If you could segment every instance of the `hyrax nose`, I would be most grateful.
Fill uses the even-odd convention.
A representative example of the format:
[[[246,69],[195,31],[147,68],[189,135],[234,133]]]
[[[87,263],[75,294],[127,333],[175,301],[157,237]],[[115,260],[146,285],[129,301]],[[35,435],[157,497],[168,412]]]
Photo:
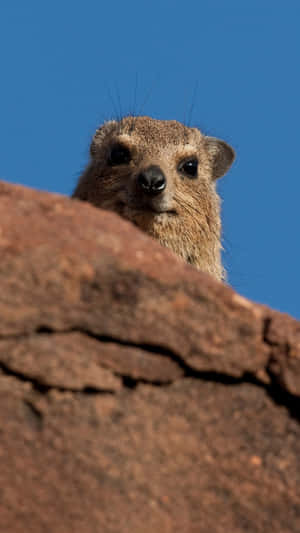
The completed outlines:
[[[145,170],[140,173],[137,177],[137,183],[139,187],[144,193],[148,195],[153,196],[157,195],[163,192],[166,187],[166,179],[161,169],[157,166],[152,165]]]

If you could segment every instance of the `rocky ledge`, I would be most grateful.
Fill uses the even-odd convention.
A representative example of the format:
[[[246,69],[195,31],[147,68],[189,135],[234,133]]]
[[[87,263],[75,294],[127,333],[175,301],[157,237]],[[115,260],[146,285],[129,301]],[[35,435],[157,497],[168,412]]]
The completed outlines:
[[[134,227],[113,214],[70,199],[1,183],[0,188],[0,399],[0,531],[7,533],[158,533],[254,532],[291,533],[300,531],[300,323],[287,316],[246,300],[231,289],[186,265]]]

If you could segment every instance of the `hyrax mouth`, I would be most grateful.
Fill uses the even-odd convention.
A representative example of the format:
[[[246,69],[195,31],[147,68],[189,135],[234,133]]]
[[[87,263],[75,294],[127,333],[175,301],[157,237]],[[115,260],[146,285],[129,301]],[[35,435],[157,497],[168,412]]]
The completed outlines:
[[[178,214],[176,210],[175,209],[171,209],[157,208],[150,205],[145,205],[138,210],[140,214],[144,213],[148,213],[155,217],[156,216],[161,215],[170,216],[174,216]]]
[[[177,216],[178,212],[173,208],[169,208],[154,206],[148,203],[139,205],[135,204],[133,205],[122,203],[124,204],[119,204],[121,210],[123,214],[127,218],[133,218],[137,216],[139,217],[144,216],[148,218],[166,217],[170,217]]]

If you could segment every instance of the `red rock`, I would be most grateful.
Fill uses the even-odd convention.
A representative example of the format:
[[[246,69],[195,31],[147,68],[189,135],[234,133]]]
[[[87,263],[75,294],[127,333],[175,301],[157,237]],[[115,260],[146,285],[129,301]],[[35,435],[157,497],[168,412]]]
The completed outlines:
[[[0,188],[0,314],[0,531],[7,533],[31,532],[36,533],[160,532],[201,533],[212,532],[298,533],[300,526],[300,428],[300,324],[291,318],[250,302],[223,285],[185,264],[135,228],[115,215],[69,199],[1,183]]]

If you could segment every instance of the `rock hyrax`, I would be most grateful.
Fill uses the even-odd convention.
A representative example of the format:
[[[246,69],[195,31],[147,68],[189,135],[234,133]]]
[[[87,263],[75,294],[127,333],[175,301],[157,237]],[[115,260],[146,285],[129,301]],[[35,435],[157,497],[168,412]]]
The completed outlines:
[[[147,117],[133,117],[129,116],[117,121],[108,121],[95,132],[90,148],[91,160],[79,181],[73,196],[105,209],[114,211],[130,221],[198,269],[209,273],[219,280],[224,279],[224,271],[221,262],[221,237],[220,200],[216,190],[216,179],[220,177],[228,170],[234,159],[234,150],[222,140],[206,136],[197,129],[188,127],[176,121],[157,120]]]

